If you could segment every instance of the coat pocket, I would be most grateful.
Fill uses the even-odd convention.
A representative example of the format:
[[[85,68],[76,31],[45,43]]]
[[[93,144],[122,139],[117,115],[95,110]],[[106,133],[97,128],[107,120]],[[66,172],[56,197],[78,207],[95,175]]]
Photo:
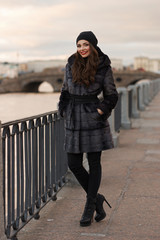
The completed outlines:
[[[91,115],[91,117],[95,120],[99,121],[103,120],[102,116],[104,115],[99,114],[98,109],[97,111],[98,106],[96,105],[94,105],[94,110]]]

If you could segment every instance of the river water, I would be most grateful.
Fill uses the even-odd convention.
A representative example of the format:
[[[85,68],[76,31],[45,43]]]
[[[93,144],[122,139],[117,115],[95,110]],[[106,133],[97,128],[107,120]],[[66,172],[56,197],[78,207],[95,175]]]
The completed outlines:
[[[51,111],[57,110],[57,105],[59,98],[60,93],[8,93],[6,94],[0,94],[0,121],[3,123],[14,120],[40,114]]]

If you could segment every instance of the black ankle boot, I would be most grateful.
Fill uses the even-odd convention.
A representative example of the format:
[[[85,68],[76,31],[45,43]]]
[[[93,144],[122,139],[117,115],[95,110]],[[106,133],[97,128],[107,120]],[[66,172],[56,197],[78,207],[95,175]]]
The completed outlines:
[[[96,203],[96,213],[95,220],[98,222],[102,220],[106,217],[106,212],[104,211],[103,204],[104,201],[107,203],[110,208],[111,208],[111,206],[108,202],[103,195],[99,194],[97,194]]]
[[[82,217],[80,221],[80,226],[84,226],[83,227],[91,225],[91,223],[93,219],[94,212],[96,208],[96,198],[88,197],[87,198],[87,199],[84,210]]]

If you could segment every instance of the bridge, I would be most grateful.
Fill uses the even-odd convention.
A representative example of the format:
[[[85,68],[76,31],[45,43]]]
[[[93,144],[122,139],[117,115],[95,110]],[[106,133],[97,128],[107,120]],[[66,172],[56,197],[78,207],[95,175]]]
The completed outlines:
[[[50,69],[46,69],[42,72],[36,73],[30,73],[24,74],[16,78],[11,79],[9,78],[5,78],[0,80],[0,93],[13,92],[38,92],[38,89],[40,85],[44,82],[45,82],[49,83],[52,87],[53,88],[53,92],[59,92],[61,89],[63,81],[64,76],[64,72],[61,70],[57,71],[59,70],[52,68],[48,68]],[[114,71],[113,73],[117,87],[121,87],[122,86],[126,87],[131,84],[133,84],[142,79],[148,79],[153,80],[159,77],[160,77],[160,74],[157,74],[152,72],[132,71]]]
[[[42,72],[36,73],[27,73],[20,76],[16,78],[5,78],[0,81],[0,93],[11,92],[38,92],[38,89],[40,85],[44,82],[45,82],[49,83],[52,87],[53,88],[53,92],[59,92],[62,86],[64,76],[64,72],[62,71],[58,71],[57,69],[51,68],[52,69],[47,69]]]
[[[153,80],[160,77],[160,74],[154,73],[155,72],[139,71],[114,71],[113,73],[115,80],[116,86],[118,87],[122,87],[122,86],[126,87],[131,84],[134,84],[140,80],[144,79],[148,79]]]

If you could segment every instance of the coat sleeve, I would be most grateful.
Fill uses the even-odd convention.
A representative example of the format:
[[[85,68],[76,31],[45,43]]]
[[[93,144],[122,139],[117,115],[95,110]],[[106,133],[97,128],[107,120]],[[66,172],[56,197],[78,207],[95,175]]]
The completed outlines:
[[[112,70],[110,66],[109,66],[107,71],[105,75],[103,86],[103,100],[100,104],[99,108],[104,112],[104,116],[106,119],[111,115],[112,109],[114,109],[118,100],[118,93],[115,86],[114,81]]]
[[[64,79],[61,91],[60,98],[59,96],[58,110],[61,117],[64,117],[64,112],[68,104],[69,100],[68,84],[67,83],[67,69],[68,65],[67,67],[68,64],[67,64],[65,69],[64,78]]]

